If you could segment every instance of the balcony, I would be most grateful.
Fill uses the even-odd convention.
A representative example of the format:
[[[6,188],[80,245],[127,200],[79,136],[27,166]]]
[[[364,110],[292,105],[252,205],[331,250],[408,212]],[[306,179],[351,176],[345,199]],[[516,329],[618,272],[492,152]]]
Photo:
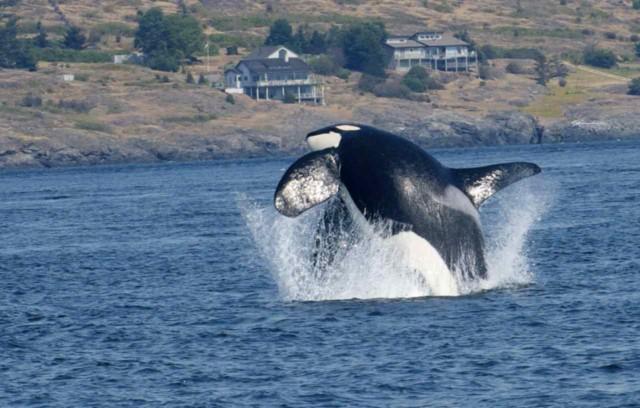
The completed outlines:
[[[312,85],[316,85],[321,84],[319,80],[312,76],[308,77],[310,78],[304,79],[267,79],[263,79],[256,81],[255,86],[261,87],[274,86],[297,86]]]

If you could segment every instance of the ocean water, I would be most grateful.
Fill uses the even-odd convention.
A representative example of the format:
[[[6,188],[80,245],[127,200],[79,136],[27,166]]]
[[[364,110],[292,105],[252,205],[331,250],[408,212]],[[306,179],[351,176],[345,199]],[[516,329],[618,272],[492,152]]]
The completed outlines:
[[[404,261],[407,254],[373,234],[326,280],[313,275],[306,261],[311,235],[321,208],[291,221],[280,216],[270,207],[274,186],[293,158],[0,172],[0,407],[241,407],[248,406],[460,407],[640,407],[640,140],[608,143],[517,146],[431,151],[444,164],[461,167],[517,160],[536,161],[544,173],[506,189],[487,202],[481,212],[488,244],[489,279],[474,285],[458,286],[451,296],[440,296],[433,281],[415,278]]]

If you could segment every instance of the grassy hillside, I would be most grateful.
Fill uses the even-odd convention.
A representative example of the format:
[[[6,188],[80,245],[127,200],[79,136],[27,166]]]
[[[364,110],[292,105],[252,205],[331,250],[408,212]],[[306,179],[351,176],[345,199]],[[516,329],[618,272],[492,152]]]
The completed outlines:
[[[604,47],[613,49],[621,56],[633,55],[631,39],[632,35],[640,35],[640,11],[632,9],[631,0],[485,0],[481,1],[459,0],[317,0],[313,1],[281,0],[249,1],[244,0],[158,1],[143,0],[127,1],[103,1],[98,3],[86,0],[63,1],[49,0],[18,0],[16,6],[1,7],[3,14],[16,14],[22,18],[21,25],[25,33],[34,32],[36,21],[41,20],[46,27],[55,33],[63,32],[66,21],[102,35],[103,39],[98,46],[107,49],[128,47],[135,28],[136,11],[158,6],[169,12],[177,12],[182,6],[201,21],[207,32],[220,42],[256,43],[265,36],[269,25],[278,17],[285,17],[295,24],[310,24],[320,28],[335,24],[343,24],[354,20],[375,18],[384,21],[391,32],[400,33],[429,28],[458,31],[466,28],[478,43],[516,47],[538,47],[549,53],[573,52],[590,43],[597,43]],[[119,44],[114,43],[115,34],[121,34],[123,42]]]
[[[220,90],[185,83],[185,73],[163,73],[139,66],[125,65],[39,62],[38,72],[0,69],[0,159],[3,149],[30,154],[30,145],[46,140],[51,151],[65,154],[69,146],[85,146],[88,152],[109,150],[109,143],[128,143],[121,160],[128,154],[141,157],[135,150],[142,149],[159,158],[180,158],[177,152],[197,146],[210,151],[243,150],[254,152],[287,149],[300,142],[299,134],[332,121],[390,121],[398,129],[439,112],[450,112],[480,119],[494,111],[518,110],[533,115],[545,124],[580,117],[582,111],[594,118],[607,116],[611,112],[637,114],[640,107],[637,98],[625,94],[628,80],[640,75],[640,63],[634,53],[634,42],[640,34],[640,10],[633,10],[629,0],[588,1],[584,0],[463,0],[321,0],[304,2],[295,0],[107,1],[16,0],[14,5],[0,1],[0,16],[18,15],[21,37],[35,36],[37,21],[41,21],[51,39],[61,38],[69,24],[80,26],[93,41],[90,49],[117,52],[133,49],[137,12],[159,6],[169,13],[185,10],[199,20],[215,45],[240,45],[242,54],[263,41],[273,20],[285,16],[293,25],[308,24],[312,29],[327,30],[332,25],[372,19],[384,20],[389,33],[410,33],[427,28],[456,31],[467,30],[478,45],[538,48],[548,55],[560,55],[569,64],[590,43],[614,51],[619,58],[619,66],[608,71],[571,63],[566,87],[553,80],[544,88],[533,79],[533,61],[519,61],[524,69],[520,75],[506,73],[507,60],[490,60],[495,79],[482,81],[473,75],[440,74],[445,89],[430,92],[428,100],[419,102],[377,97],[357,90],[359,74],[354,72],[347,80],[325,76],[328,106],[285,105],[278,102],[257,102],[240,95],[230,102]],[[222,73],[224,67],[236,62],[240,56],[215,55],[210,59],[211,72]],[[208,69],[203,62],[186,68],[196,76]],[[76,82],[63,82],[61,76],[66,73],[76,74]]]

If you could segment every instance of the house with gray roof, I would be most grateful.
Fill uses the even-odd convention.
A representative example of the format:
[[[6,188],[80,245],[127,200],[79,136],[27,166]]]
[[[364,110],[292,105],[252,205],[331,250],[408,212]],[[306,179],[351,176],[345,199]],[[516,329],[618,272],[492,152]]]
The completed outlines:
[[[468,72],[475,67],[477,73],[477,54],[471,50],[469,44],[457,38],[453,34],[435,31],[425,31],[406,36],[393,35],[388,37],[385,44],[391,55],[389,68],[398,71],[407,71],[414,66],[421,66],[433,70],[451,71],[458,72],[463,71]]]
[[[257,48],[232,68],[225,71],[225,92],[232,94],[245,94],[257,100],[282,100],[288,95],[294,98],[298,103],[311,102],[318,104],[324,104],[324,88],[320,81],[313,75],[309,66],[295,53],[283,46],[271,46]]]

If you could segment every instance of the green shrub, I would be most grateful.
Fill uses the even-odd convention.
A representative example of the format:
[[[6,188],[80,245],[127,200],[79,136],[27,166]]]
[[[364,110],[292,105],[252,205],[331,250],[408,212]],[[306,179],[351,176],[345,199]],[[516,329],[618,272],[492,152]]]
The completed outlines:
[[[635,52],[636,56],[640,58],[640,42],[639,42],[635,44]]]
[[[558,82],[558,85],[561,87],[565,87],[567,84],[567,80],[563,77],[561,77]]]
[[[444,86],[428,74],[425,68],[421,66],[414,66],[404,76],[401,83],[413,92],[421,93],[430,90],[444,89]]]
[[[348,80],[351,74],[351,70],[350,72],[349,70],[344,68],[340,68],[337,73],[336,75],[337,77],[346,81]]]
[[[381,83],[375,86],[373,90],[373,94],[379,97],[395,98],[404,99],[411,99],[411,90],[405,85],[401,81],[393,80],[389,80]]]
[[[20,103],[20,106],[25,107],[41,107],[43,102],[42,97],[38,95],[34,95],[30,93],[24,97],[23,98]]]
[[[200,74],[198,80],[198,85],[208,85],[209,83],[209,82],[206,77],[202,74]]]
[[[97,106],[96,105],[86,100],[72,99],[66,100],[62,99],[58,101],[58,108],[67,110],[71,110],[80,113],[87,113]]]
[[[402,84],[409,88],[412,92],[421,93],[426,91],[426,87],[424,83],[420,80],[418,78],[412,77],[404,77],[402,81]]]
[[[632,80],[629,85],[628,92],[629,95],[633,95],[640,96],[640,77],[637,77]]]
[[[186,76],[186,83],[190,84],[194,84],[195,82],[195,80],[191,72],[189,71]]]
[[[235,103],[235,99],[233,95],[231,94],[227,94],[225,98],[225,101],[230,104],[234,105]]]
[[[584,54],[584,62],[589,65],[597,67],[606,68],[611,68],[617,65],[615,54],[612,51],[591,46],[585,49]]]
[[[171,72],[177,72],[180,67],[179,60],[177,56],[169,54],[167,51],[162,50],[154,52],[148,55],[146,59],[146,65],[152,69],[157,70]]]
[[[308,63],[314,73],[327,76],[332,75],[337,75],[340,68],[333,60],[330,56],[324,54],[316,57],[311,58]]]
[[[506,67],[505,69],[507,73],[518,75],[522,74],[525,72],[523,68],[519,63],[515,62],[510,62]]]
[[[640,0],[633,0],[632,3],[632,5],[633,9],[638,10],[640,10]]]
[[[487,64],[482,64],[479,66],[479,70],[478,75],[481,79],[486,80],[490,80],[495,79],[495,73],[491,66]]]
[[[402,80],[402,84],[411,90],[411,91],[420,93],[427,90],[426,82],[429,78],[428,74],[424,68],[420,66],[414,66],[405,74]]]
[[[156,81],[160,82],[161,83],[169,83],[170,81],[170,80],[167,75],[162,75],[156,74],[155,77]]]
[[[384,82],[384,79],[379,77],[365,74],[363,74],[358,83],[358,90],[365,92],[373,92],[374,88],[378,85]]]

